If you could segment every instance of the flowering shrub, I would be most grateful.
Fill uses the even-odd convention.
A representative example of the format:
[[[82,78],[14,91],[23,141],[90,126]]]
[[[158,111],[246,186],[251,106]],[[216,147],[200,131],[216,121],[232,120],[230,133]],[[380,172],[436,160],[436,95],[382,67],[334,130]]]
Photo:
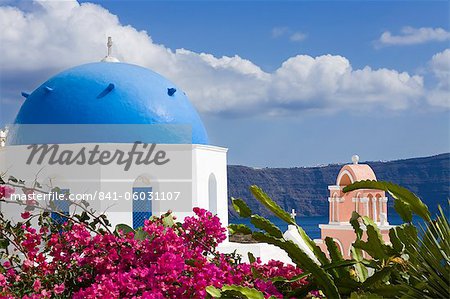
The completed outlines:
[[[105,216],[94,217],[92,213],[84,212],[79,215],[65,216],[67,221],[61,225],[52,220],[47,210],[40,214],[26,212],[22,214],[23,222],[14,224],[0,213],[0,253],[2,257],[0,268],[0,298],[149,298],[204,298],[208,296],[206,290],[208,286],[220,287],[236,284],[255,289],[263,293],[265,297],[283,298],[284,293],[306,283],[305,279],[292,279],[303,273],[299,268],[273,261],[263,265],[259,260],[254,260],[250,263],[240,263],[236,256],[220,254],[216,250],[216,246],[226,238],[225,231],[218,218],[205,210],[195,207],[194,216],[185,218],[184,223],[177,223],[170,212],[160,217],[153,217],[145,222],[144,227],[136,231],[120,228],[113,232],[108,229],[108,222]],[[0,195],[4,197],[11,192],[0,185]],[[272,278],[282,278],[273,283]],[[31,222],[38,222],[37,226],[32,226]]]

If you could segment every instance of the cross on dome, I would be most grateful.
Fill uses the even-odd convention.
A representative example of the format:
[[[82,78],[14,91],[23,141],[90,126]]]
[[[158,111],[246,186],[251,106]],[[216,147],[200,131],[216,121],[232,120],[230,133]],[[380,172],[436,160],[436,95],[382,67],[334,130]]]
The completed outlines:
[[[105,62],[121,62],[118,59],[112,56],[112,48],[113,44],[112,37],[108,37],[107,44],[107,56],[106,56],[100,61]]]

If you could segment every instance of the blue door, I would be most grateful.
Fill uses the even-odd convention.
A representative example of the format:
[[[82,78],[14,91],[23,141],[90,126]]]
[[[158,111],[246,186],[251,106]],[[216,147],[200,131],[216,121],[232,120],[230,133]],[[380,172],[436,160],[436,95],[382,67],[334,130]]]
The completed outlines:
[[[60,200],[58,195],[58,199],[53,201],[53,202],[55,206],[55,210],[63,214],[68,216],[69,214],[69,210],[70,204],[69,199],[65,197],[64,199]],[[53,212],[51,214],[51,218],[58,224],[63,224],[67,221],[67,217],[65,217],[57,213]],[[71,191],[68,189],[60,189],[60,191],[58,194],[67,194]]]
[[[149,219],[152,214],[152,187],[133,187],[133,194],[132,198],[133,200],[133,229],[144,226],[144,221]]]

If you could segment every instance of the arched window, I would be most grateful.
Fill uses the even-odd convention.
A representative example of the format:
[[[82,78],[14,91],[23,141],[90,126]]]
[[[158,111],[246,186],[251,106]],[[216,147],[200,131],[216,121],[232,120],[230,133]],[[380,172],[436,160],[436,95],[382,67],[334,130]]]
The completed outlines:
[[[211,173],[208,180],[208,186],[209,206],[209,211],[213,213],[213,214],[217,214],[217,181],[215,175],[212,173]]]
[[[372,194],[368,194],[367,196],[368,200],[368,204],[367,202],[368,207],[367,216],[373,219],[373,216],[374,204],[372,200],[375,197]]]
[[[57,189],[57,192],[55,192],[54,196],[51,201],[50,206],[50,208],[54,211],[51,213],[51,217],[56,223],[60,224],[64,224],[67,220],[67,217],[62,216],[65,215],[69,216],[70,202],[68,196],[71,190],[67,189]]]
[[[358,213],[360,213],[359,208],[360,203],[361,199],[361,193],[359,192],[356,197],[355,201],[355,205],[354,210],[355,211]]]
[[[346,174],[343,174],[339,182],[339,185],[342,186],[346,186],[351,184],[352,182],[351,178],[350,178],[349,174],[345,173]]]
[[[152,214],[152,195],[153,189],[148,178],[148,177],[142,175],[138,177],[135,181],[133,185],[132,192],[132,208],[133,224],[133,228],[143,227],[144,221],[149,219]]]
[[[381,222],[381,214],[384,213],[383,209],[382,196],[380,194],[376,194],[375,196],[376,200],[377,201],[373,204],[377,205],[377,210],[376,215],[374,216],[377,218],[373,220],[376,221]]]

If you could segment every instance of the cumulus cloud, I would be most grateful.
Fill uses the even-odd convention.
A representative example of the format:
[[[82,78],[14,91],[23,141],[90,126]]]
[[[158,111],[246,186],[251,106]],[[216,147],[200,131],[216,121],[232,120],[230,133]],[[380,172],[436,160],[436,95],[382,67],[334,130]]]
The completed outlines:
[[[32,90],[52,73],[74,65],[100,60],[106,54],[105,43],[107,36],[113,36],[115,43],[113,54],[122,61],[141,65],[152,69],[167,77],[184,89],[196,107],[203,113],[226,115],[246,115],[250,114],[271,115],[288,114],[310,109],[327,111],[348,110],[364,110],[381,107],[387,110],[406,109],[423,98],[425,89],[422,77],[389,69],[373,69],[368,66],[361,69],[354,69],[347,58],[336,55],[326,55],[315,57],[300,55],[288,59],[275,71],[268,73],[252,62],[239,56],[219,57],[206,53],[198,53],[185,49],[170,49],[154,42],[147,32],[120,24],[119,19],[101,6],[88,3],[79,4],[75,1],[55,2],[40,2],[31,10],[24,11],[16,7],[0,7],[0,58],[2,98],[17,98],[22,88]]]
[[[407,26],[401,29],[400,34],[396,35],[388,31],[383,32],[378,41],[377,45],[408,45],[421,44],[429,42],[441,42],[450,40],[450,32],[449,32],[442,28],[433,28],[427,27],[415,28]]]
[[[430,91],[428,98],[431,105],[450,108],[450,49],[447,49],[442,52],[435,54],[432,58],[430,62],[430,68],[436,79],[437,80],[436,87]]]

